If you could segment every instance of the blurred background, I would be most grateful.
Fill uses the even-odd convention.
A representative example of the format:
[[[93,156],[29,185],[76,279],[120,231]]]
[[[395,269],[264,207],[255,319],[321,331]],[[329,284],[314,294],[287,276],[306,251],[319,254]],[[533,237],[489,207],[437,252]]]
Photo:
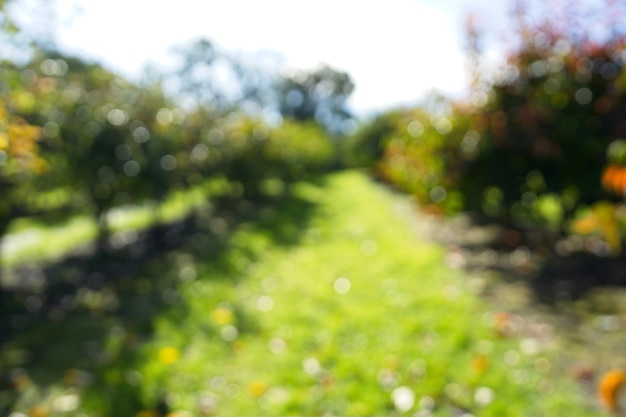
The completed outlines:
[[[192,2],[183,2],[174,7],[163,5],[148,5],[141,2],[101,5],[65,0],[54,2],[24,1],[14,7],[14,18],[19,24],[25,37],[37,37],[39,41],[66,52],[96,61],[128,78],[139,80],[148,65],[157,65],[162,72],[177,64],[171,51],[194,39],[206,38],[231,54],[238,54],[241,59],[263,59],[274,65],[274,69],[305,69],[324,64],[347,71],[357,85],[349,103],[353,110],[360,113],[413,102],[427,91],[434,89],[456,94],[467,89],[463,39],[464,18],[471,12],[490,22],[490,37],[499,36],[506,27],[502,24],[507,12],[507,4],[498,1],[478,2],[462,0],[440,2],[428,1],[397,1],[390,7],[324,2],[313,5],[289,6],[279,0],[261,5],[247,1],[202,5]],[[384,61],[393,77],[379,73]],[[16,50],[14,57],[24,51]]]
[[[0,0],[0,414],[10,416],[372,415],[508,416],[523,412],[575,416],[620,415],[626,362],[621,345],[626,324],[624,234],[626,230],[626,50],[625,1],[548,1],[394,0],[383,5],[322,1],[311,3],[234,1],[157,5],[142,1]]]

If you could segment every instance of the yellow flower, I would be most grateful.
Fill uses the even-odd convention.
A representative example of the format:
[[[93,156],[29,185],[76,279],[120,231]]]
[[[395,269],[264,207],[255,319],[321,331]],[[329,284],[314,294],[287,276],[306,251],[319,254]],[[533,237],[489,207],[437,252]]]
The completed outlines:
[[[50,411],[48,407],[41,405],[36,405],[29,410],[29,414],[28,415],[32,417],[46,417],[50,415]]]
[[[259,397],[265,393],[267,389],[267,386],[265,382],[261,381],[255,381],[250,384],[249,389],[250,393],[255,397]]]
[[[211,313],[211,317],[214,323],[220,325],[224,325],[232,323],[233,319],[233,313],[228,308],[222,307],[218,307]]]
[[[602,403],[606,406],[609,411],[614,412],[618,411],[618,407],[617,396],[620,389],[626,380],[626,373],[621,370],[610,370],[603,375],[599,383],[598,392],[598,396]]]
[[[180,355],[180,351],[175,348],[171,347],[168,347],[161,349],[158,354],[159,361],[165,364],[171,364],[175,362],[179,359]]]
[[[4,132],[0,131],[0,150],[1,150],[5,151],[9,149],[9,144],[10,144],[8,135]]]

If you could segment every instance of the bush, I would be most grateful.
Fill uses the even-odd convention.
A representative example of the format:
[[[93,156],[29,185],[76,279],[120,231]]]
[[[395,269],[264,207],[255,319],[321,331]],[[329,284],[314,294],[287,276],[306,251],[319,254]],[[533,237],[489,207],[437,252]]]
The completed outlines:
[[[453,213],[463,208],[463,197],[456,188],[459,178],[462,160],[459,150],[463,148],[468,124],[469,120],[465,109],[440,97],[434,98],[423,107],[409,110],[393,111],[382,115],[358,133],[359,142],[364,146],[360,149],[363,161],[379,152],[371,150],[381,147],[380,155],[375,166],[376,171],[382,179],[398,186],[415,197],[423,205],[428,206],[440,212]]]
[[[234,115],[230,118],[224,119],[217,129],[223,135],[223,139],[213,144],[209,151],[221,155],[222,165],[222,172],[230,180],[241,184],[243,192],[249,197],[258,197],[264,194],[280,194],[286,185],[295,181],[306,179],[312,175],[327,171],[335,165],[336,152],[334,143],[322,127],[313,122],[300,122],[289,119],[284,120],[278,127],[273,128],[260,120],[244,116]]]

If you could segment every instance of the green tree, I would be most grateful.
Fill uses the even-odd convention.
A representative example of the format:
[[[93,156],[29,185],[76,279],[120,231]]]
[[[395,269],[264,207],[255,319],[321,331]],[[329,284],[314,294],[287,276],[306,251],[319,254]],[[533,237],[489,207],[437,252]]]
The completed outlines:
[[[623,38],[610,32],[603,38],[596,39],[597,34],[581,32],[571,33],[553,23],[541,21],[535,25],[528,24],[527,9],[521,6],[518,10],[520,45],[509,56],[507,67],[487,92],[490,99],[486,105],[476,109],[473,129],[481,134],[478,154],[469,162],[461,184],[467,197],[468,207],[513,221],[522,218],[540,220],[537,216],[539,202],[548,198],[556,201],[559,222],[571,218],[581,205],[590,205],[608,196],[600,186],[600,180],[606,161],[606,149],[613,141],[626,135],[626,130],[619,116],[626,108],[623,62],[619,53],[626,47]],[[577,15],[567,17],[573,23]]]
[[[276,101],[274,86],[280,59],[276,55],[264,51],[251,54],[235,54],[221,49],[208,39],[201,38],[174,48],[174,55],[178,63],[173,71],[165,75],[166,83],[172,87],[172,95],[181,102],[193,103],[190,107],[203,107],[213,112],[225,113],[242,110],[250,114],[258,115],[267,111]]]
[[[275,86],[278,108],[283,117],[290,118],[300,121],[308,121],[313,120],[323,126],[332,134],[339,135],[345,131],[345,122],[353,117],[348,105],[348,100],[354,89],[355,85],[347,73],[328,66],[323,66],[311,71],[299,71],[289,75],[281,77],[277,82]]]
[[[111,208],[120,204],[138,203],[148,199],[161,201],[169,190],[176,162],[163,163],[163,157],[176,155],[178,145],[169,129],[170,125],[180,126],[184,119],[181,111],[173,111],[158,86],[141,88],[106,70],[99,65],[87,63],[77,58],[65,56],[56,52],[42,51],[21,71],[29,81],[33,102],[27,116],[43,127],[45,154],[52,161],[50,174],[39,182],[40,186],[55,187],[70,190],[74,204],[84,202],[85,206],[77,208],[92,210],[100,226],[99,243],[103,248],[108,240],[107,214]]]

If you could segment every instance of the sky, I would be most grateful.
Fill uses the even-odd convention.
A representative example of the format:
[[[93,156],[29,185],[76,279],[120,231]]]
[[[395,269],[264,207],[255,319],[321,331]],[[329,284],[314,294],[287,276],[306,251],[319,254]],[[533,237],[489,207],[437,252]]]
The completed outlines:
[[[220,48],[235,53],[270,51],[281,56],[287,67],[306,69],[325,64],[349,73],[357,87],[349,102],[353,110],[360,114],[415,102],[433,89],[454,95],[462,94],[467,86],[466,62],[463,52],[463,23],[468,13],[476,13],[492,26],[504,19],[506,0],[395,0],[375,1],[339,0],[177,0],[173,1],[153,0],[47,0],[47,21],[54,23],[43,30],[62,50],[94,60],[131,79],[137,79],[148,62],[165,67],[172,58],[172,47],[204,36]],[[23,7],[27,10],[29,0],[19,0]]]

